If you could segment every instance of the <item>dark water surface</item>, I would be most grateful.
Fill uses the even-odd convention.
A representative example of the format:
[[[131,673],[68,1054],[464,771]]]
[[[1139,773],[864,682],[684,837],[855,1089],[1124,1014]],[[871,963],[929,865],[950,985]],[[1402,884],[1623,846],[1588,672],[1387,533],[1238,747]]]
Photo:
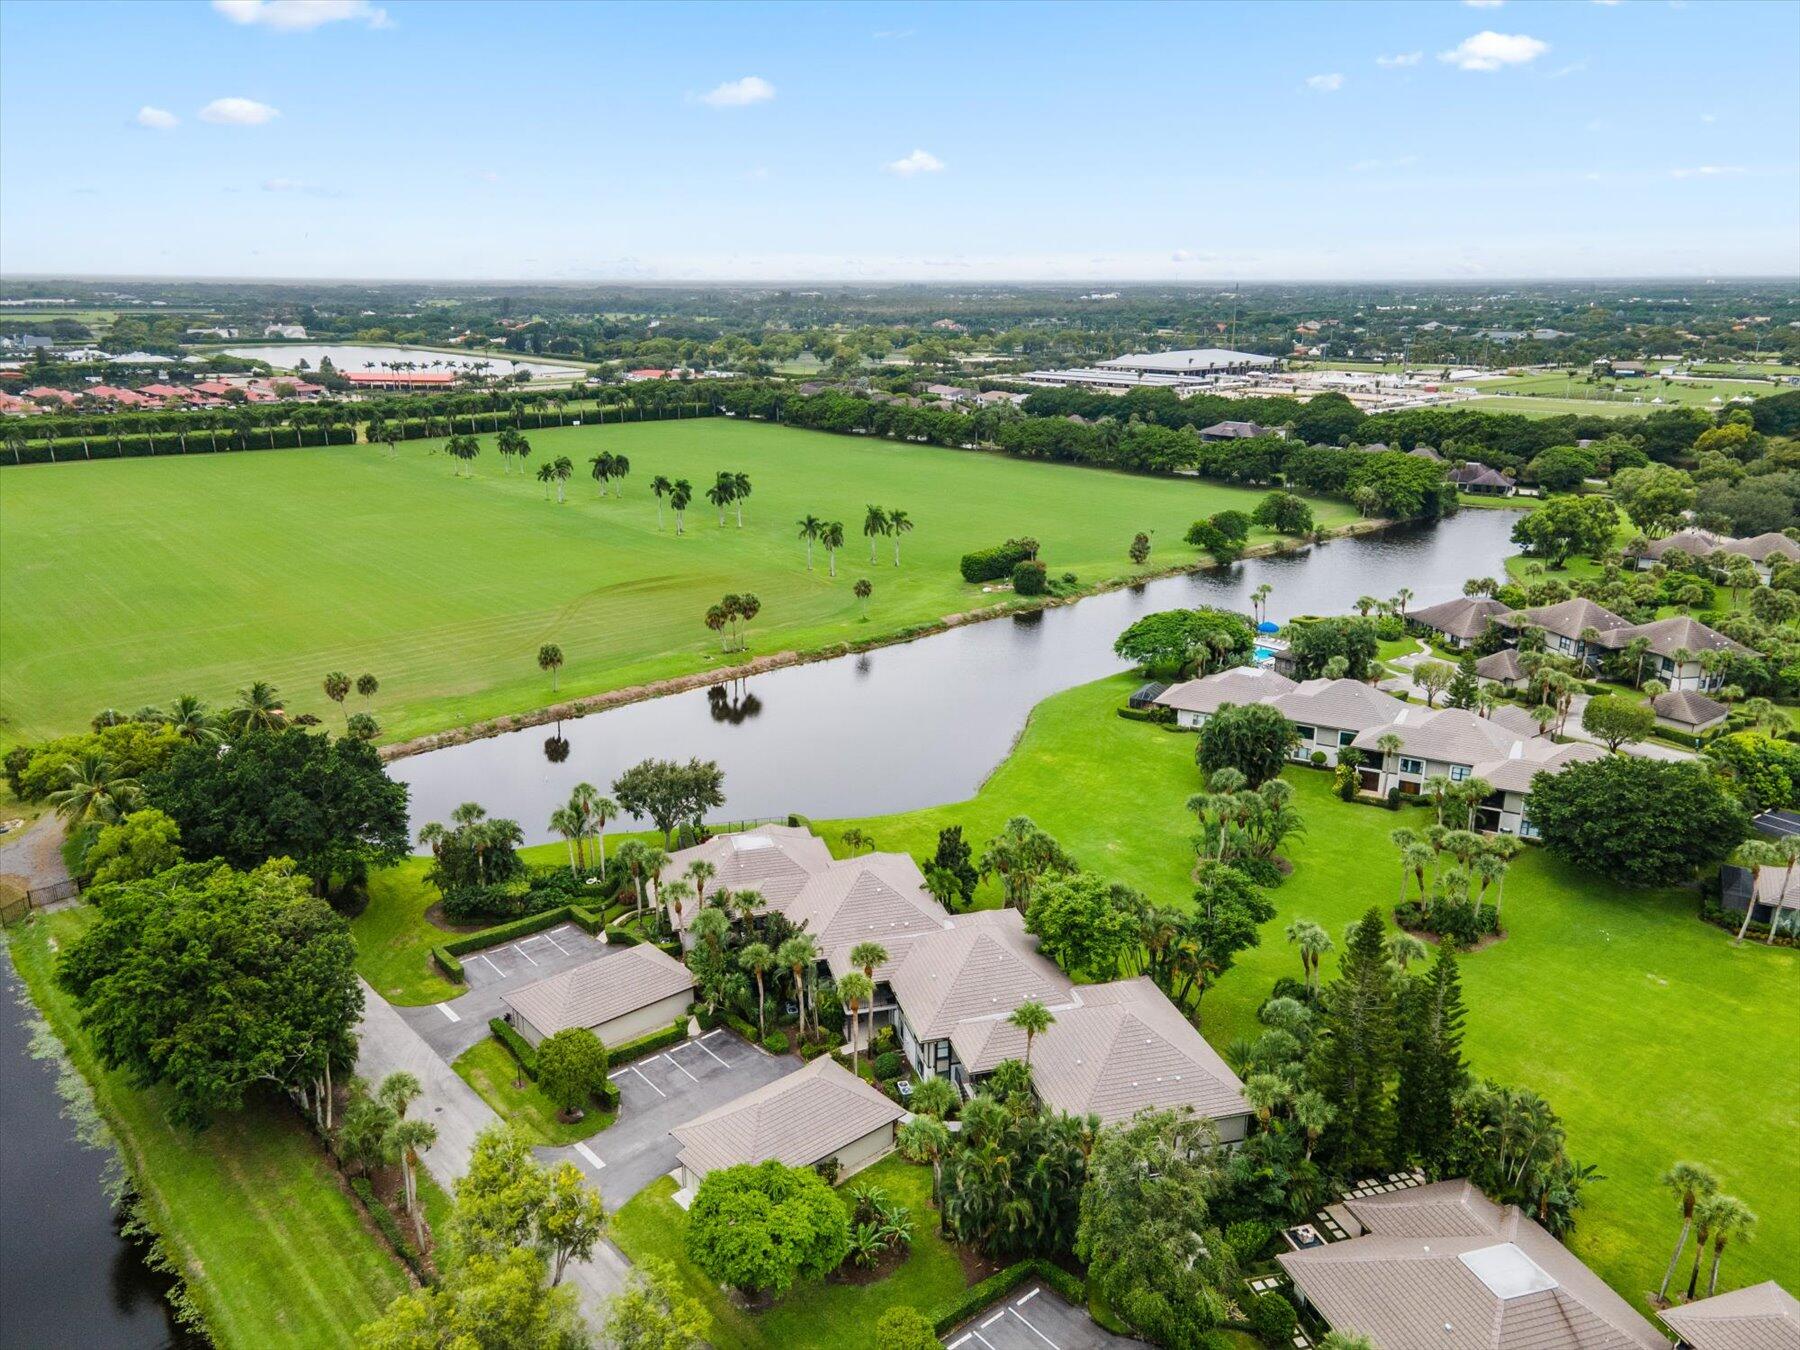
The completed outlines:
[[[143,1245],[123,1237],[102,1183],[108,1155],[82,1143],[61,1111],[56,1064],[29,1056],[31,1012],[19,1003],[24,987],[5,954],[0,952],[0,1207],[0,1347],[13,1350],[77,1347],[98,1350],[174,1347],[181,1350],[204,1344],[171,1322],[164,1299],[170,1280],[145,1266]]]
[[[1119,631],[1145,612],[1203,604],[1250,610],[1250,593],[1266,582],[1269,618],[1347,612],[1360,595],[1390,598],[1402,587],[1412,590],[1414,608],[1456,597],[1469,577],[1502,576],[1514,512],[1467,509],[1443,523],[1330,542],[1293,555],[1249,560],[1225,569],[1167,578],[1049,610],[961,627],[902,645],[762,674],[737,684],[667,696],[561,723],[561,746],[553,726],[531,728],[398,760],[389,772],[410,785],[414,830],[468,800],[520,822],[530,843],[549,841],[548,816],[582,780],[605,788],[621,770],[646,757],[713,759],[725,769],[726,806],[715,819],[732,820],[800,813],[824,818],[885,814],[967,799],[1006,754],[1032,707],[1049,694],[1117,672],[1123,665],[1110,651]]]

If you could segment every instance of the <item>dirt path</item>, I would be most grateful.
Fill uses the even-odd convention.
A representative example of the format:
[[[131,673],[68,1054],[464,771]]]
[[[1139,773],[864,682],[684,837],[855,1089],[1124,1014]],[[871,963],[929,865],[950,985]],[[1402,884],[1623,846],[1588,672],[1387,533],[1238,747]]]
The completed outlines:
[[[70,875],[61,852],[64,832],[61,819],[52,813],[46,813],[16,834],[7,835],[0,842],[0,881],[8,882],[23,890],[41,889],[70,881]]]

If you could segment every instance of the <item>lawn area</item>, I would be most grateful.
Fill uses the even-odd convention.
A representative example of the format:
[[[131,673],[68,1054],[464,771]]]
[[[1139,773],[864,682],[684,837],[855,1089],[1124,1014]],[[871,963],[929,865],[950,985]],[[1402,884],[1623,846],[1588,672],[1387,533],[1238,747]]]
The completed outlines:
[[[221,1118],[202,1134],[190,1134],[166,1123],[161,1091],[130,1088],[124,1075],[101,1070],[70,999],[53,984],[54,947],[71,941],[90,920],[90,911],[68,910],[43,917],[11,934],[12,957],[37,1003],[89,1084],[124,1153],[154,1226],[177,1261],[216,1343],[225,1347],[307,1347],[349,1344],[357,1328],[380,1314],[408,1285],[400,1265],[375,1239],[314,1139],[288,1109],[272,1103]]]
[[[1508,394],[1489,393],[1458,401],[1454,406],[1492,413],[1503,413],[1534,417],[1547,417],[1571,414],[1614,417],[1643,416],[1659,409],[1649,404],[1647,393],[1643,405],[1633,405],[1629,400],[1605,401],[1543,396],[1523,396]]]
[[[635,1197],[616,1214],[610,1235],[629,1258],[659,1257],[672,1262],[691,1292],[701,1299],[710,1321],[704,1337],[719,1350],[867,1345],[880,1314],[897,1305],[911,1305],[932,1316],[933,1310],[968,1287],[957,1249],[937,1235],[937,1216],[930,1203],[931,1170],[890,1156],[840,1185],[839,1194],[848,1208],[850,1187],[874,1184],[912,1211],[914,1238],[909,1255],[891,1274],[869,1285],[852,1285],[827,1279],[797,1286],[771,1308],[756,1314],[733,1305],[686,1257],[684,1245],[687,1216],[673,1201],[674,1181],[665,1177]]]
[[[521,1078],[516,1059],[491,1035],[457,1057],[452,1068],[504,1119],[520,1126],[536,1143],[557,1146],[569,1145],[592,1136],[613,1122],[613,1114],[591,1107],[581,1120],[567,1125],[558,1119],[556,1107],[535,1084],[525,1079],[523,1088],[514,1085]]]
[[[1633,400],[1642,400],[1635,410],[1641,413],[1669,406],[1721,407],[1737,396],[1757,397],[1781,391],[1781,386],[1768,381],[1685,379],[1666,379],[1655,375],[1645,378],[1612,379],[1590,384],[1584,372],[1572,378],[1559,371],[1475,381],[1473,387],[1485,393],[1549,398],[1561,403],[1581,403],[1592,409],[1613,405],[1633,408]]]
[[[464,992],[464,987],[445,978],[431,959],[431,949],[456,936],[426,920],[425,911],[440,898],[439,891],[424,878],[430,860],[415,857],[395,867],[377,871],[370,876],[368,906],[350,922],[356,945],[358,973],[383,997],[394,1004],[409,1006],[446,1001]]]
[[[576,463],[566,503],[554,503],[528,474],[504,472],[490,435],[468,478],[429,441],[405,442],[392,459],[377,445],[27,466],[0,480],[0,743],[80,729],[104,705],[130,709],[190,692],[219,705],[254,678],[276,683],[289,711],[342,720],[319,687],[326,671],[374,672],[382,687],[367,707],[391,740],[726,663],[702,616],[726,592],[754,592],[761,599],[748,657],[879,637],[1005,598],[963,582],[955,566],[963,552],[1029,533],[1055,575],[1071,570],[1084,586],[1138,573],[1125,556],[1135,531],[1152,533],[1151,570],[1200,559],[1181,537],[1196,516],[1255,503],[1260,493],[1191,479],[1141,476],[719,418],[534,430],[531,468],[563,455]],[[867,502],[905,509],[915,522],[896,570],[887,539],[873,568],[860,529]],[[833,580],[822,548],[811,572],[794,523],[806,514],[843,522],[847,539]],[[721,526],[701,494],[724,469],[750,475],[744,527]],[[665,504],[660,532],[651,478],[689,478],[696,494],[681,537]],[[633,463],[621,497],[602,499],[586,461],[604,449]],[[557,642],[567,656],[556,695],[534,659],[542,643]],[[1312,503],[1322,527],[1350,522],[1354,510],[1342,501]],[[865,623],[851,586],[867,575],[875,584]]]
[[[1514,865],[1505,887],[1506,940],[1463,960],[1468,1056],[1480,1073],[1542,1091],[1567,1122],[1573,1154],[1608,1177],[1591,1189],[1572,1246],[1622,1293],[1637,1302],[1658,1280],[1674,1236],[1671,1210],[1655,1178],[1676,1158],[1705,1159],[1762,1219],[1754,1241],[1726,1253],[1731,1286],[1769,1278],[1800,1284],[1800,1153],[1773,1145],[1800,1117],[1800,1075],[1776,1071],[1800,1041],[1800,952],[1731,943],[1727,935],[1696,920],[1691,893],[1624,891],[1532,848]],[[1137,681],[1125,675],[1068,690],[1039,704],[1016,749],[972,801],[897,816],[817,826],[835,844],[850,825],[868,830],[880,847],[929,857],[939,827],[959,822],[977,853],[1009,816],[1026,813],[1090,868],[1175,904],[1188,896],[1193,818],[1182,808],[1197,785],[1193,738],[1113,716]],[[1288,847],[1296,872],[1274,895],[1278,911],[1255,948],[1205,998],[1202,1030],[1219,1048],[1254,1029],[1254,1011],[1277,976],[1301,972],[1281,933],[1295,917],[1316,920],[1335,936],[1372,904],[1388,910],[1395,898],[1399,870],[1388,832],[1421,817],[1339,802],[1325,773],[1289,770],[1309,830]],[[991,882],[980,896],[996,903]]]

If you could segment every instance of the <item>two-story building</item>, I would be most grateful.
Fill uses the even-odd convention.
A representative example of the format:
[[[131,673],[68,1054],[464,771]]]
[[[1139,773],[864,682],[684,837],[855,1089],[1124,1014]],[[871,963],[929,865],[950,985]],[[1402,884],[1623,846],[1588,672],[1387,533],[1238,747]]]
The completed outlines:
[[[1256,703],[1272,705],[1294,724],[1299,738],[1288,754],[1293,761],[1308,762],[1316,751],[1325,754],[1327,762],[1335,765],[1338,753],[1362,732],[1389,722],[1406,705],[1370,685],[1350,679],[1296,681],[1267,667],[1238,667],[1172,686],[1151,700],[1155,705],[1173,709],[1179,726],[1198,729],[1223,706]]]
[[[1503,602],[1487,596],[1463,596],[1443,603],[1410,612],[1405,616],[1407,624],[1438,634],[1447,645],[1460,649],[1474,645],[1498,619],[1511,611]]]

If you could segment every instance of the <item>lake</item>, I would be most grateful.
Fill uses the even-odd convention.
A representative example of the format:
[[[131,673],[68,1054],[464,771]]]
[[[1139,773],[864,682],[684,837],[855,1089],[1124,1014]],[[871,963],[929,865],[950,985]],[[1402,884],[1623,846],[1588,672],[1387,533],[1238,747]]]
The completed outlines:
[[[1052,693],[1114,673],[1125,666],[1110,650],[1118,633],[1145,612],[1206,604],[1250,611],[1250,593],[1269,584],[1268,618],[1349,612],[1359,595],[1387,598],[1406,586],[1416,608],[1456,597],[1469,577],[1503,577],[1515,512],[1476,508],[1436,525],[1407,525],[1374,535],[1336,540],[1293,554],[1162,579],[1055,608],[956,628],[912,642],[761,674],[745,681],[673,695],[403,758],[390,764],[390,774],[410,785],[413,832],[470,799],[521,824],[529,843],[555,840],[547,818],[583,780],[605,789],[619,772],[645,757],[712,759],[724,768],[727,803],[713,818],[722,821],[799,814],[824,817],[879,815],[967,799],[1007,753],[1033,706]]]
[[[404,369],[450,371],[469,369],[485,362],[486,373],[496,377],[510,375],[520,369],[528,369],[534,377],[565,376],[582,371],[582,367],[541,361],[517,360],[475,352],[457,354],[401,346],[282,343],[278,344],[232,346],[224,349],[227,355],[266,362],[280,370],[293,370],[302,359],[314,370],[327,356],[340,372],[381,371],[396,363]]]

